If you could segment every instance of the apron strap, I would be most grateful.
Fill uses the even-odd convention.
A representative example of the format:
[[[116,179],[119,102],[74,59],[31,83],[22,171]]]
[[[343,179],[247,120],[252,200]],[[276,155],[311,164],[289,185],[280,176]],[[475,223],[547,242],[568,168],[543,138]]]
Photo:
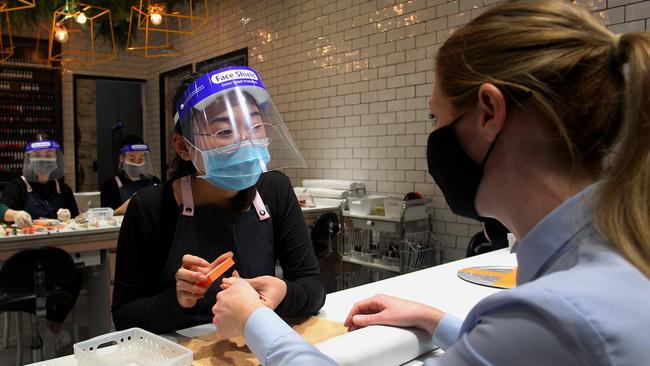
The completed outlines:
[[[122,185],[121,181],[118,176],[114,176],[114,178],[117,184],[118,189],[120,189],[123,187],[123,183]]]
[[[191,217],[194,216],[194,203],[192,191],[191,180],[191,176],[185,176],[181,178],[181,194],[183,202],[183,208],[182,215]]]
[[[29,184],[24,176],[21,176],[21,177],[25,184],[27,189],[27,192],[30,192],[31,194],[32,190],[31,185]]]
[[[31,193],[33,191],[31,185],[29,184],[24,176],[21,176],[21,177],[25,184],[27,189],[28,190],[26,191]],[[56,190],[57,194],[60,194],[61,192],[59,183],[57,179],[54,179],[56,187]]]
[[[256,192],[256,195],[253,201],[253,204],[260,221],[264,221],[271,217],[270,216],[260,195],[259,192]]]

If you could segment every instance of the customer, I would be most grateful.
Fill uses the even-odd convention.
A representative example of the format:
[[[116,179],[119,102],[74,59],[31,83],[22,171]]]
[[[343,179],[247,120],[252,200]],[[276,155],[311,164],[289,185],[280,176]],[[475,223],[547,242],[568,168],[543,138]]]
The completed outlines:
[[[492,217],[499,220],[519,238],[517,287],[485,298],[474,307],[464,321],[429,306],[382,295],[378,295],[354,305],[345,323],[352,330],[373,324],[420,328],[429,332],[446,353],[428,363],[442,365],[646,365],[650,357],[647,336],[650,323],[650,143],[650,33],[613,34],[582,8],[560,0],[509,1],[494,7],[455,32],[438,51],[435,82],[429,106],[438,123],[429,137],[427,155],[430,171],[454,212],[473,218]],[[213,311],[218,333],[225,337],[244,334],[249,345],[264,365],[296,364],[333,365],[263,306],[256,292],[242,279],[226,279],[228,289],[220,293]]]

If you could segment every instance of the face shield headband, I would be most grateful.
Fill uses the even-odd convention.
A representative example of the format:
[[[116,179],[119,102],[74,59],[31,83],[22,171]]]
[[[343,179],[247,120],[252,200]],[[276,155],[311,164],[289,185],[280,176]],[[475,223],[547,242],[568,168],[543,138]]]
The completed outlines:
[[[149,146],[146,144],[126,144],[128,145],[123,145],[120,149],[121,154],[122,153],[131,152],[149,152],[150,150]]]

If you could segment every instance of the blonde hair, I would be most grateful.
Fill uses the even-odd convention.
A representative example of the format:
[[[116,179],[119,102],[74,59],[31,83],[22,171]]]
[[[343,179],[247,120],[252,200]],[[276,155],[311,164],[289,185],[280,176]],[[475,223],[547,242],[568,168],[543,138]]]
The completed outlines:
[[[490,9],[454,33],[439,50],[436,61],[439,86],[457,108],[461,108],[476,101],[479,86],[491,82],[502,91],[509,103],[527,100],[550,120],[573,167],[603,176],[594,215],[596,227],[611,244],[646,275],[650,277],[650,140],[650,36],[647,32],[630,33],[619,36],[612,33],[583,8],[561,0],[522,0],[506,2]],[[611,155],[611,165],[603,172],[603,159],[611,153],[616,144],[616,154]]]

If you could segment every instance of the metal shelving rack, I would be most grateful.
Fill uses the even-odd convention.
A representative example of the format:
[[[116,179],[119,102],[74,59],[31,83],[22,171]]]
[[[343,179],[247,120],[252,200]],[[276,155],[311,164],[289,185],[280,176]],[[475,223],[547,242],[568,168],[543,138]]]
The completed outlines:
[[[407,205],[403,204],[400,217],[389,217],[377,215],[355,215],[347,211],[343,211],[344,223],[344,233],[339,239],[339,250],[342,255],[342,262],[352,266],[360,266],[368,270],[367,283],[420,269],[426,266],[440,264],[440,246],[435,237],[431,234],[432,228],[429,214],[407,217],[406,213]],[[407,243],[409,238],[422,237],[424,233],[430,235],[430,247],[424,248],[409,247]],[[398,247],[400,256],[405,255],[405,258],[387,258],[382,255],[389,243]]]

